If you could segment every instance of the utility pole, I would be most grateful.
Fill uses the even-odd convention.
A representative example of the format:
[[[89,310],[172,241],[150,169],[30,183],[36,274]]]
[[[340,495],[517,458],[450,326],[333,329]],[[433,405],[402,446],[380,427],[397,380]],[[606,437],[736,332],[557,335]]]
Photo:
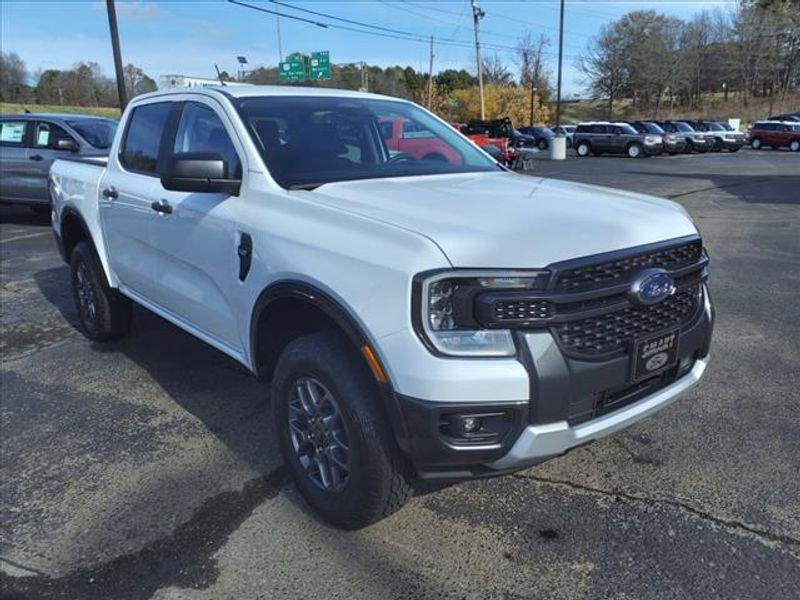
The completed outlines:
[[[564,0],[561,0],[560,5],[559,45],[558,56],[557,96],[556,117],[556,127],[560,126],[561,97],[562,75],[563,34],[564,20]]]
[[[427,107],[430,111],[432,103],[433,81],[432,77],[433,71],[434,47],[434,39],[431,34],[430,41],[430,47],[429,70],[428,90],[427,97]]]
[[[476,52],[477,71],[479,83],[480,102],[481,112],[481,120],[485,120],[485,108],[483,82],[481,57],[480,52],[479,29],[479,20],[485,17],[485,12],[478,6],[475,0],[471,0],[472,11],[473,15]]]
[[[276,21],[277,38],[279,57],[279,61],[281,62],[283,61],[282,48],[281,38],[280,19],[280,6],[275,3]]]
[[[115,69],[118,94],[121,114],[123,112],[128,102],[123,72],[117,24],[115,6],[114,0],[106,0],[107,10]]]

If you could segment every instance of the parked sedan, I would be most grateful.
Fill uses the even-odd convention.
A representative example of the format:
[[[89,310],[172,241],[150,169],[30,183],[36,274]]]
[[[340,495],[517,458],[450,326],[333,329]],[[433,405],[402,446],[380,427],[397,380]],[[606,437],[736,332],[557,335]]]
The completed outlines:
[[[91,156],[103,156],[107,154],[117,128],[117,122],[106,118],[73,114],[40,114],[27,113],[0,116],[0,202],[7,204],[26,204],[39,213],[48,214],[50,210],[48,179],[50,167],[54,160],[72,155]]]
[[[544,150],[548,148],[550,144],[550,141],[556,134],[549,128],[545,126],[530,126],[528,127],[520,127],[516,129],[523,134],[533,137],[536,145],[540,150]]]
[[[673,155],[684,151],[686,147],[686,138],[683,134],[677,133],[668,133],[656,123],[651,121],[632,121],[628,123],[641,134],[649,134],[661,136],[664,151],[671,155]]]

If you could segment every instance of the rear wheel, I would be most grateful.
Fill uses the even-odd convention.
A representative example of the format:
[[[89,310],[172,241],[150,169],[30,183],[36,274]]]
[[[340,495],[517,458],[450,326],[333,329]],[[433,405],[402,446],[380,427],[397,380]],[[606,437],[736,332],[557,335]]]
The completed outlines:
[[[641,145],[637,143],[634,143],[629,145],[627,149],[627,153],[630,158],[640,158],[643,153],[643,149]]]
[[[537,143],[537,147],[541,150],[543,150],[547,149],[548,145],[548,141],[544,139],[540,139]]]
[[[409,465],[397,446],[382,410],[379,392],[369,370],[347,340],[337,331],[326,331],[301,337],[290,343],[280,357],[272,383],[273,416],[281,452],[299,490],[311,507],[327,521],[338,527],[354,529],[374,523],[401,508],[411,494]]]
[[[762,141],[758,138],[753,138],[751,141],[751,147],[756,150],[760,149],[762,146]]]
[[[789,148],[792,152],[796,152],[800,151],[800,140],[796,139],[797,140],[792,140],[790,143]]]
[[[579,157],[584,157],[588,156],[591,151],[591,148],[588,142],[582,141],[577,144],[576,148],[576,152]]]
[[[91,245],[84,241],[78,243],[73,250],[70,259],[70,263],[74,302],[77,310],[82,332],[90,340],[100,342],[124,336],[129,331],[132,318],[132,304],[130,300],[109,286],[99,261]]]
[[[715,138],[714,147],[713,146],[713,151],[717,152],[721,152],[724,148],[724,144],[722,140],[718,138]]]

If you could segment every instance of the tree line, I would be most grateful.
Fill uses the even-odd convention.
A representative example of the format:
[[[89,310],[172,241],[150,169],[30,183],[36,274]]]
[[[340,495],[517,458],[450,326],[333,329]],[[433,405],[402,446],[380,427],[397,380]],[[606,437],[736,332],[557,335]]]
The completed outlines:
[[[584,74],[592,96],[605,101],[609,118],[613,117],[615,103],[623,99],[630,100],[635,108],[654,117],[669,106],[699,107],[707,94],[720,94],[727,100],[729,94],[735,94],[745,107],[753,98],[784,98],[800,86],[800,3],[795,0],[739,0],[732,10],[703,11],[687,21],[664,15],[654,10],[634,11],[603,27],[577,65]]]
[[[35,73],[32,78],[23,61],[16,53],[0,53],[0,101],[27,104],[48,104],[93,107],[119,107],[116,81],[104,75],[98,64],[94,62],[81,62],[66,70],[48,69]],[[123,67],[123,76],[129,97],[156,90],[157,86],[154,80],[133,64],[128,64]],[[30,85],[31,78],[35,80],[35,84]]]

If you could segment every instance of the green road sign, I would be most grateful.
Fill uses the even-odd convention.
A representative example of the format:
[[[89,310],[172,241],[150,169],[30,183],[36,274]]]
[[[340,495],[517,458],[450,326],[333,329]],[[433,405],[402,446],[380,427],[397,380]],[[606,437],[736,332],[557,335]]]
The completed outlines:
[[[310,60],[309,76],[312,81],[317,80],[326,80],[331,79],[331,67],[329,51],[322,51],[318,52],[312,52]]]
[[[291,82],[306,81],[306,69],[304,57],[297,55],[293,55],[287,58],[287,61],[279,63],[279,80],[283,81]]]

